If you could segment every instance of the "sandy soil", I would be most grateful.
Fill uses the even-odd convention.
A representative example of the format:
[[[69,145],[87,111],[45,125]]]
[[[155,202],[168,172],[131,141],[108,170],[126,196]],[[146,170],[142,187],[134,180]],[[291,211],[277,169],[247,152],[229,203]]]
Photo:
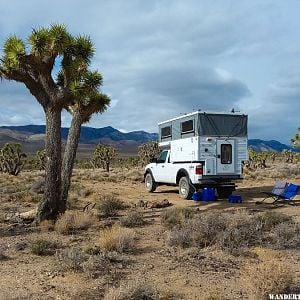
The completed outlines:
[[[55,255],[41,256],[32,254],[29,247],[31,242],[38,238],[50,239],[60,242],[63,248],[74,247],[84,248],[97,244],[106,220],[101,220],[87,230],[71,235],[63,235],[53,231],[48,231],[28,225],[4,222],[4,217],[10,213],[30,210],[36,206],[28,192],[29,186],[41,176],[40,172],[30,173],[23,172],[19,177],[11,177],[4,175],[0,175],[0,211],[2,218],[0,225],[0,249],[8,258],[0,261],[0,299],[101,299],[110,287],[142,280],[155,286],[161,293],[161,299],[224,299],[246,299],[251,298],[251,293],[244,284],[245,279],[242,275],[243,266],[246,262],[256,264],[256,260],[250,257],[234,256],[218,251],[199,250],[202,260],[188,260],[189,251],[169,247],[166,242],[167,229],[161,225],[160,216],[161,212],[169,208],[157,209],[140,209],[147,221],[146,225],[132,229],[136,233],[137,241],[136,252],[124,255],[127,263],[116,264],[113,269],[96,279],[90,279],[82,273],[62,272],[57,264]],[[134,205],[140,200],[157,201],[166,199],[175,206],[188,207],[200,211],[223,210],[232,210],[243,208],[252,213],[271,210],[279,211],[292,216],[300,222],[299,205],[275,207],[271,205],[256,205],[255,202],[262,199],[261,191],[270,191],[275,183],[273,179],[255,181],[247,180],[238,184],[236,193],[241,195],[244,200],[242,204],[232,204],[224,200],[212,202],[197,202],[184,200],[179,197],[175,187],[159,187],[156,192],[150,194],[145,191],[143,184],[137,181],[123,181],[111,182],[101,181],[95,176],[91,178],[91,170],[76,170],[71,196],[74,203],[74,209],[81,210],[86,204],[95,202],[101,194],[114,193],[124,201]],[[278,258],[295,274],[295,278],[300,281],[300,249],[275,251]],[[300,178],[293,177],[288,180],[300,185]],[[264,250],[264,255],[273,256],[274,250]],[[79,196],[83,188],[89,191],[88,195]],[[220,292],[222,296],[211,297]],[[300,200],[298,195],[296,201]]]

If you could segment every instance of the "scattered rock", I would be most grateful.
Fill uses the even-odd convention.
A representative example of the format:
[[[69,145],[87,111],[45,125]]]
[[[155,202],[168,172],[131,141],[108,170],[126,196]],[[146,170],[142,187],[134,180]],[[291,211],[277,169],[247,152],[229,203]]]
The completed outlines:
[[[161,201],[153,201],[143,200],[139,200],[135,206],[139,207],[148,208],[152,208],[150,209],[157,208],[163,208],[168,207],[172,205],[167,199],[165,199]]]
[[[45,187],[45,182],[44,180],[41,180],[34,182],[31,187],[30,190],[31,193],[42,194],[44,193]]]
[[[14,246],[15,250],[17,251],[21,251],[25,250],[28,246],[28,243],[24,242],[17,242]]]

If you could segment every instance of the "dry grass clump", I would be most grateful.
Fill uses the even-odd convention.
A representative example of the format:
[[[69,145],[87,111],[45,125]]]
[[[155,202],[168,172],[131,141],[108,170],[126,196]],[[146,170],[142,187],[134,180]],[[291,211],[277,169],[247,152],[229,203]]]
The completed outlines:
[[[104,298],[104,300],[142,300],[140,299],[149,300],[158,300],[159,298],[158,292],[156,288],[149,284],[144,282],[136,282],[132,283],[128,283],[127,285],[123,285],[118,288],[110,288]]]
[[[50,220],[44,220],[40,222],[39,224],[40,230],[46,232],[55,230],[54,229],[54,221]]]
[[[144,173],[140,170],[136,169],[131,169],[133,170],[128,171],[125,176],[127,180],[133,181],[137,181],[140,182],[144,179],[143,178]]]
[[[99,240],[100,247],[104,252],[116,251],[120,253],[133,251],[135,247],[135,235],[133,231],[129,229],[124,228],[117,226],[113,226],[110,228],[105,229],[101,232],[100,241]]]
[[[129,227],[136,227],[141,226],[145,224],[145,221],[143,215],[140,211],[134,210],[130,210],[126,216],[122,217],[120,221],[122,226]]]
[[[243,274],[243,278],[245,282],[246,286],[250,287],[252,295],[256,299],[265,299],[268,294],[273,294],[288,293],[292,289],[293,281],[293,277],[291,271],[283,264],[279,262],[272,260],[267,260],[261,262],[257,264],[250,264],[246,266]]]
[[[191,219],[194,215],[195,214],[194,210],[193,210],[189,208],[178,207],[174,207],[164,211],[161,215],[161,221],[163,225],[169,228],[171,228],[175,226],[182,226],[182,225],[187,219]]]
[[[87,229],[94,224],[97,220],[96,216],[90,213],[75,211],[76,212],[68,211],[66,213],[60,216],[56,222],[54,228],[56,232],[63,234],[69,234],[74,233],[79,230],[85,230]]]
[[[122,210],[126,208],[126,204],[114,195],[112,194],[110,195],[102,195],[98,201],[96,205],[97,208],[100,214],[104,217],[112,217],[116,216],[119,210]]]
[[[83,263],[87,260],[87,256],[81,249],[71,247],[73,248],[64,249],[60,251],[56,254],[59,265],[60,268],[64,271],[70,271],[79,272],[83,271]]]
[[[235,254],[241,253],[241,250],[249,247],[262,245],[270,247],[281,248],[295,248],[300,246],[299,238],[300,226],[291,222],[289,217],[283,214],[275,213],[266,213],[255,215],[250,215],[243,210],[239,210],[234,213],[228,213],[212,212],[202,213],[190,220],[184,220],[182,224],[171,229],[168,236],[168,242],[170,246],[206,248],[205,247],[213,247]]]
[[[30,247],[30,249],[31,253],[37,255],[41,256],[48,255],[52,255],[56,252],[55,251],[59,246],[60,245],[56,242],[48,240],[42,239],[38,239],[36,240],[31,242]]]

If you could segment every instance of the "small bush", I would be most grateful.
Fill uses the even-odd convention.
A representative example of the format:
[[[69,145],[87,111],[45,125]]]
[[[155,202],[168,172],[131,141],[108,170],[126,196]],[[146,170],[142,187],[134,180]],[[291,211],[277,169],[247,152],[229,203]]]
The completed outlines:
[[[48,240],[40,239],[39,239],[32,242],[31,242],[30,246],[30,250],[32,254],[39,255],[39,256],[48,255],[54,254],[55,249],[57,249],[58,245],[57,243]]]
[[[133,250],[135,245],[135,237],[134,232],[128,229],[119,227],[120,226],[113,226],[113,227],[103,230],[101,234],[100,241],[100,248],[107,252],[114,251],[121,253],[125,252],[129,252]]]
[[[121,225],[127,227],[136,227],[144,225],[145,223],[142,213],[140,211],[132,210],[130,211],[129,211],[127,215],[121,218]]]
[[[83,271],[87,276],[89,278],[97,278],[102,275],[107,273],[109,270],[109,261],[104,255],[100,253],[101,254],[90,256],[87,261],[83,262],[82,266],[83,270]]]
[[[278,262],[267,260],[254,265],[248,265],[245,269],[243,276],[246,282],[246,285],[250,286],[253,295],[258,299],[264,299],[267,295],[271,293],[273,294],[288,293],[292,287],[293,281],[292,274],[288,268],[284,265]]]
[[[186,226],[183,228],[177,227],[170,231],[168,238],[168,244],[171,246],[178,246],[184,248],[189,247],[192,245],[193,241],[193,234],[192,229],[187,226]]]
[[[187,208],[176,207],[172,208],[171,208],[165,211],[161,214],[161,221],[164,226],[171,228],[175,226],[182,226],[182,225],[186,219],[189,219],[193,217],[195,212],[191,209]]]
[[[8,257],[1,248],[0,251],[0,261],[7,260],[8,258]]]
[[[141,299],[148,300],[154,300],[159,299],[158,293],[156,289],[152,286],[147,283],[143,282],[135,282],[137,283],[132,283],[125,286],[125,285],[121,286],[118,288],[111,288],[106,295],[105,294],[104,300],[141,300]]]
[[[105,195],[101,196],[96,206],[100,214],[104,217],[113,217],[117,215],[118,211],[126,208],[126,205],[119,199],[114,195]]]
[[[81,250],[77,248],[69,248],[61,251],[57,253],[57,257],[59,264],[63,271],[70,271],[79,272],[83,271],[83,264],[87,259],[87,255]]]
[[[60,216],[55,224],[54,230],[62,234],[67,234],[74,233],[79,230],[83,230],[87,229],[96,222],[96,218],[93,214],[81,212],[66,212],[66,213]]]

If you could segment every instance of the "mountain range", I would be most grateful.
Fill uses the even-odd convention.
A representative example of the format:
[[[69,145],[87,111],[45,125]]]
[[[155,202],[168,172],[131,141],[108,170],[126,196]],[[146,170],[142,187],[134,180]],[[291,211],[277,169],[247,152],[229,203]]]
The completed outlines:
[[[99,128],[86,127],[84,125],[81,130],[79,152],[89,154],[94,150],[95,146],[99,143],[110,145],[114,147],[120,152],[124,154],[137,154],[137,147],[141,144],[152,140],[156,140],[158,137],[157,133],[150,133],[143,131],[135,131],[124,133],[110,126]],[[0,126],[0,146],[6,143],[22,143],[24,151],[32,153],[39,149],[43,149],[44,145],[45,125],[27,125],[23,126]],[[289,150],[293,149],[290,146],[283,144],[278,141],[274,140],[267,141],[258,139],[251,139],[247,142],[249,147],[256,151],[281,151],[285,149]],[[68,128],[62,128],[61,132],[64,144],[68,135]]]

